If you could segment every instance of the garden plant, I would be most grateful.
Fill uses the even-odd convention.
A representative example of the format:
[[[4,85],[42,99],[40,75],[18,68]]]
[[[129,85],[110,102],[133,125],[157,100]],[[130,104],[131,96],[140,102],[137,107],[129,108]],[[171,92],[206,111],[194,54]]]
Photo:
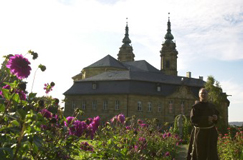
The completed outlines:
[[[134,117],[125,117],[122,113],[114,116],[111,120],[101,125],[101,121],[99,115],[81,121],[77,117],[83,113],[77,108],[72,115],[65,117],[62,110],[59,105],[59,100],[48,95],[55,86],[54,82],[43,84],[43,88],[47,95],[42,97],[37,97],[37,93],[28,92],[25,86],[29,84],[24,80],[29,76],[32,69],[31,64],[27,56],[31,56],[34,61],[39,55],[33,51],[29,51],[25,56],[19,54],[6,56],[1,68],[0,83],[1,88],[0,93],[0,155],[1,159],[9,159],[14,160],[29,159],[33,160],[40,159],[45,159],[49,160],[56,159],[139,159],[171,159],[175,158],[177,147],[181,140],[178,135],[173,133],[172,130],[161,130],[158,126],[156,119],[150,120],[141,120]],[[46,71],[46,67],[41,64],[37,67],[42,71]],[[34,80],[31,87],[33,89]]]

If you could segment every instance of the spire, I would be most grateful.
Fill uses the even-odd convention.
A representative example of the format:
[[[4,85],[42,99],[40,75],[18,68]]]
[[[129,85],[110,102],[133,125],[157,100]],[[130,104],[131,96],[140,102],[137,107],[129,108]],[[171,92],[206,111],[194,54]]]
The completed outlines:
[[[129,38],[129,33],[128,22],[126,22],[125,32],[125,36],[122,41],[123,43],[121,47],[120,48],[118,55],[118,60],[122,62],[125,62],[134,61],[134,58],[135,56],[133,52],[133,47],[130,45],[131,41]],[[125,19],[128,20],[128,18]]]
[[[126,18],[127,22],[126,21],[125,33],[125,37],[124,37],[122,42],[125,44],[122,44],[127,46],[128,44],[128,47],[131,42],[131,40],[129,39],[129,35],[128,31],[129,33],[128,22],[128,18]]]
[[[171,33],[171,26],[170,17],[170,13],[168,13],[168,17],[167,28],[167,32],[165,36],[166,42],[169,42],[173,40],[174,38],[172,34]]]

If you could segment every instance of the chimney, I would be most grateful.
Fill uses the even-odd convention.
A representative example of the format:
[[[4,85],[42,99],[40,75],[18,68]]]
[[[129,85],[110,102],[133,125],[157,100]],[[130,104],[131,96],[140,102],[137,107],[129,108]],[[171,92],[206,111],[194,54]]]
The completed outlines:
[[[199,76],[199,79],[202,80],[203,80],[203,76]]]
[[[191,72],[187,72],[186,75],[187,78],[191,78]]]

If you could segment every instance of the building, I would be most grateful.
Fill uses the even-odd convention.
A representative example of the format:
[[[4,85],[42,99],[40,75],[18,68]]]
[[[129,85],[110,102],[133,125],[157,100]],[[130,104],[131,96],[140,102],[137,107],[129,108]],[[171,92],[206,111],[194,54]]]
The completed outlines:
[[[135,57],[129,36],[129,29],[128,24],[126,24],[125,31],[125,35],[122,46],[120,47],[117,59],[109,55],[86,67],[81,72],[81,73],[73,77],[74,82],[71,88],[64,93],[66,101],[64,114],[67,116],[71,116],[75,108],[78,108],[84,111],[84,114],[79,118],[84,119],[99,115],[102,121],[110,120],[115,115],[122,113],[127,117],[128,116],[136,115],[137,118],[145,119],[146,118],[157,118],[160,123],[169,122],[173,122],[176,115],[181,114],[188,116],[192,105],[198,100],[198,91],[205,83],[201,76],[197,79],[191,77],[191,73],[189,71],[186,76],[178,76],[177,67],[177,59],[178,52],[176,49],[176,44],[173,40],[174,38],[171,32],[171,25],[170,18],[168,18],[167,27],[167,32],[165,36],[165,40],[160,51],[161,63],[160,71],[144,60],[135,61],[134,58]]]

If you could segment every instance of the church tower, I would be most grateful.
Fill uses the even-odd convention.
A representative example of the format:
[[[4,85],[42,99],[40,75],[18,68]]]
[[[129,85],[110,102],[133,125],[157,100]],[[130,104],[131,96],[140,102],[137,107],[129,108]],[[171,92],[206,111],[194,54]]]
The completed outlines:
[[[129,38],[129,32],[128,34],[129,29],[128,26],[128,22],[126,23],[125,32],[125,38],[124,36],[122,43],[123,41],[123,45],[120,48],[120,50],[118,54],[118,60],[122,62],[125,62],[134,61],[134,59],[135,55],[134,55],[132,46],[130,45],[131,41]]]
[[[173,75],[177,76],[177,57],[178,53],[176,49],[176,45],[174,41],[173,40],[174,38],[172,34],[171,33],[171,26],[170,17],[168,17],[167,28],[167,32],[165,36],[165,41],[162,45],[162,48],[160,52],[161,60],[161,71],[168,75]]]

